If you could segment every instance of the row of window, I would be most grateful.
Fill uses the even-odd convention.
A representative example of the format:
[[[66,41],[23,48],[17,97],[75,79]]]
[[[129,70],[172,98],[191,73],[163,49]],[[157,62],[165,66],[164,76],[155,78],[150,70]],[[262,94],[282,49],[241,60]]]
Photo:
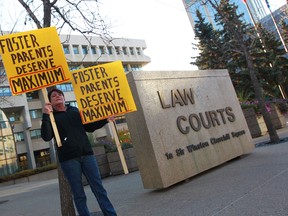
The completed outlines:
[[[34,150],[34,154],[36,165],[37,167],[41,167],[46,165],[51,164],[51,161],[49,149],[41,149],[43,150],[35,151]],[[19,169],[22,170],[28,169],[28,166],[27,153],[22,154],[18,155],[18,159]]]
[[[34,129],[36,130],[32,130],[31,129],[30,134],[31,139],[37,139],[41,138],[41,129]],[[14,134],[15,142],[19,142],[24,141],[24,132],[15,132]]]
[[[12,94],[11,90],[9,86],[1,86],[0,89],[0,97],[3,97],[12,96]],[[26,93],[27,100],[38,99],[39,99],[39,96],[38,91],[32,91],[34,92],[30,92]]]
[[[9,120],[11,123],[16,122],[21,122],[21,113],[19,112],[13,112],[11,113],[7,112],[6,114],[9,119]],[[30,115],[31,119],[37,119],[42,118],[42,109],[36,109],[34,110],[29,110]],[[0,128],[8,128],[8,122],[2,121],[0,121]],[[78,107],[76,101],[72,101],[71,100],[70,105]]]
[[[6,112],[7,117],[11,123],[16,122],[21,122],[21,113],[20,111],[18,112]],[[31,110],[29,111],[31,119],[43,118],[42,117],[42,109],[34,109],[36,110]],[[8,126],[7,127],[7,122],[3,121],[0,121],[0,127],[3,128],[7,128]]]
[[[66,84],[57,85],[55,86],[64,92],[69,92],[73,91],[73,88],[71,83],[64,83]],[[11,93],[10,87],[0,87],[0,97],[3,97],[12,96],[12,91]],[[27,100],[39,99],[39,96],[38,91],[32,91],[34,92],[30,92],[26,93]]]
[[[11,93],[10,87],[1,87],[0,90],[0,96],[3,97],[12,96],[12,91]]]
[[[63,83],[65,84],[56,85],[57,89],[58,88],[64,92],[69,92],[73,91],[73,88],[71,83]],[[10,87],[6,87],[6,86],[4,87],[0,87],[0,97],[3,97],[12,96],[12,91],[11,93]],[[34,92],[30,92],[26,93],[27,100],[39,99],[39,95],[38,91],[32,91]]]
[[[0,89],[0,97],[5,97],[12,96],[12,94],[11,90],[9,86],[1,86]],[[31,92],[27,92],[26,94],[27,100],[30,100],[39,99],[39,96],[38,91],[35,91]],[[65,84],[57,85],[57,89],[60,85],[62,91],[65,92],[69,92],[73,91],[73,88],[71,83]],[[142,69],[141,65],[133,64],[131,65],[130,66],[132,71],[141,71]],[[124,71],[126,72],[129,70],[128,65],[123,65]],[[79,67],[75,66],[71,67],[69,67],[71,71],[74,70],[79,69]]]
[[[35,129],[37,130],[31,130],[30,133],[31,139],[34,139],[41,138],[41,130],[39,129]],[[16,132],[15,131],[14,136],[16,142],[24,141],[24,133],[22,132]],[[2,141],[1,139],[0,142]],[[3,138],[2,136],[1,138]]]
[[[111,55],[115,54],[116,55],[122,55],[120,54],[127,55],[142,55],[142,51],[140,47],[135,47],[137,48],[131,47],[123,47],[101,46],[97,46],[77,45],[72,45],[73,54],[77,54],[76,55],[80,54],[80,49],[82,50],[82,54],[85,55],[89,54],[95,55],[97,54],[102,55],[106,54]],[[63,49],[65,54],[71,54],[70,47],[69,45],[63,45]]]
[[[37,139],[41,138],[41,129],[34,129],[36,130],[31,130],[30,133],[31,139]],[[24,141],[24,132],[15,132],[14,135],[15,142],[20,142]],[[6,141],[2,139],[1,141],[0,139],[0,143],[4,141]],[[0,138],[4,138],[6,137],[2,137]],[[1,150],[1,145],[0,148]]]

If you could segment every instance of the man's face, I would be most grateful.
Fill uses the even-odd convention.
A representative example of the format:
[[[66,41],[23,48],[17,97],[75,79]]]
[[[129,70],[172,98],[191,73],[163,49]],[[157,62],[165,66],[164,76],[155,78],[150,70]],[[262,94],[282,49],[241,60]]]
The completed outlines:
[[[65,104],[65,100],[63,95],[60,93],[56,91],[52,92],[52,93],[50,97],[51,102],[52,106],[58,105],[61,104]]]

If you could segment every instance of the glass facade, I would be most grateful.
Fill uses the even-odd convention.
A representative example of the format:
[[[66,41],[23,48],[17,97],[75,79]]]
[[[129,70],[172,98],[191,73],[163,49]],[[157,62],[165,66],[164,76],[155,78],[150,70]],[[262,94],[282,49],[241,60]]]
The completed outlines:
[[[196,11],[199,10],[202,15],[206,20],[206,21],[211,23],[216,30],[217,26],[214,20],[214,16],[216,12],[214,8],[209,4],[203,3],[207,1],[201,0],[186,0],[184,1],[183,1],[192,26],[194,30],[194,21],[199,19],[196,16]],[[238,14],[243,14],[242,20],[247,23],[253,24],[253,21],[252,21],[248,10],[246,4],[244,4],[243,0],[230,0],[230,3],[234,3],[238,8],[237,10]],[[259,10],[260,6],[258,5],[262,3],[258,0],[247,0],[247,4],[248,4],[250,9],[254,9],[255,5],[259,7],[257,9]]]
[[[229,0],[230,3],[234,3],[238,7],[237,12],[239,14],[243,14],[242,18],[244,22],[253,25],[258,24],[256,23],[261,23],[263,27],[274,34],[276,38],[280,39],[280,37],[276,27],[276,24],[281,34],[282,32],[281,24],[283,20],[287,24],[288,17],[287,13],[288,9],[288,4],[284,5],[272,13],[277,23],[273,22],[271,15],[268,9],[267,3],[269,4],[268,0],[266,4],[263,0],[246,0],[246,5],[243,0]],[[195,29],[195,21],[199,19],[196,17],[196,12],[198,9],[207,22],[211,23],[214,29],[220,28],[216,24],[214,20],[214,16],[216,12],[214,8],[205,0],[182,0],[185,7],[191,24],[193,29]],[[216,2],[220,2],[220,0],[215,0]]]
[[[273,12],[273,16],[278,26],[279,31],[282,33],[282,37],[283,35],[283,34],[281,26],[282,22],[286,22],[284,23],[288,24],[288,4],[286,5],[285,5]],[[276,38],[280,39],[280,38],[274,23],[270,14],[260,20],[261,24],[262,22],[263,27],[272,32],[273,32],[276,37]]]
[[[5,114],[1,109],[0,112],[0,141],[0,176],[3,176],[15,173],[18,169],[17,158],[16,146],[15,144],[13,132],[8,119]]]

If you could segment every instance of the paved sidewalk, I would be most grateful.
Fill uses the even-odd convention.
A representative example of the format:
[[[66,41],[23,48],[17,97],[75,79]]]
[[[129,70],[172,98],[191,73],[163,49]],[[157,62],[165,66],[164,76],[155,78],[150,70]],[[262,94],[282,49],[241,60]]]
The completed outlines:
[[[240,158],[235,159],[166,189],[156,190],[148,190],[143,188],[139,171],[123,175],[109,177],[102,180],[117,211],[119,216],[288,216],[288,141],[273,145],[267,145],[262,147],[258,147],[251,153]],[[57,179],[47,181],[24,183],[11,186],[0,187],[0,216],[61,216],[58,185]],[[88,204],[91,211],[96,213],[93,215],[101,215],[99,208],[88,186],[85,187],[88,198]],[[254,143],[260,143],[270,141],[268,135],[254,139]],[[278,130],[278,134],[282,138],[288,137],[288,128]]]

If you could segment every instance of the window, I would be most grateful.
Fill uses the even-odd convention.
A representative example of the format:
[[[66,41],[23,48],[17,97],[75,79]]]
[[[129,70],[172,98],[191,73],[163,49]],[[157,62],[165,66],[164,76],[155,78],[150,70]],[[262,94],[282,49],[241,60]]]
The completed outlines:
[[[128,65],[123,65],[124,71],[127,72],[128,72],[129,68],[128,70]]]
[[[133,47],[130,47],[129,50],[131,55],[134,55],[134,51]]]
[[[78,107],[78,105],[76,101],[70,101],[69,103],[71,106]]]
[[[14,133],[14,137],[16,142],[19,142],[24,141],[24,133],[22,132],[16,132],[18,133]]]
[[[39,129],[35,129],[37,130],[31,130],[30,133],[31,139],[36,139],[41,138],[41,130]]]
[[[126,123],[126,119],[125,116],[117,116],[115,119],[116,124]]]
[[[2,79],[6,78],[6,73],[5,68],[0,66],[0,78]]]
[[[41,109],[37,109],[35,110],[31,110],[29,111],[30,113],[31,118],[33,119],[42,118],[42,110]]]
[[[75,54],[79,54],[79,47],[77,45],[73,45],[73,53]]]
[[[100,46],[99,49],[100,49],[100,53],[101,55],[107,53],[105,51],[105,47],[104,46]]]
[[[37,168],[38,167],[47,166],[45,165],[51,164],[50,154],[49,149],[42,149],[44,150],[34,151],[34,155]]]
[[[93,54],[97,54],[96,49],[96,47],[95,46],[91,46],[91,53]]]
[[[17,156],[19,157],[18,158],[19,162],[27,161],[27,155],[25,154],[21,154]]]
[[[10,122],[20,122],[21,120],[21,111],[17,111],[19,112],[6,112],[6,115]]]
[[[38,91],[32,91],[34,92],[30,92],[26,93],[27,100],[39,99],[39,96]]]
[[[122,50],[123,50],[123,54],[126,55],[127,55],[127,47],[123,47]]]
[[[118,55],[120,55],[121,51],[120,53],[120,47],[115,47],[116,53]]]
[[[4,97],[5,96],[12,96],[12,95],[11,91],[9,87],[0,87],[0,96]]]
[[[2,121],[0,121],[0,129],[8,128],[7,123],[8,122]]]
[[[141,69],[141,65],[131,65],[131,70],[134,71],[141,71],[142,67]]]
[[[112,47],[109,46],[107,49],[108,49],[108,54],[111,55],[113,54]]]
[[[80,69],[80,66],[77,66],[69,65],[69,70],[71,71]]]
[[[88,46],[82,46],[82,53],[85,55],[89,54],[88,53]]]
[[[138,46],[136,49],[137,55],[141,55],[141,50]]]
[[[18,155],[18,163],[20,170],[24,170],[29,168],[28,167],[27,154],[22,154]]]
[[[63,45],[63,49],[65,54],[70,54],[69,45]]]
[[[64,83],[66,84],[62,84],[56,85],[56,89],[57,88],[64,92],[69,92],[73,91],[73,88],[71,83]]]

